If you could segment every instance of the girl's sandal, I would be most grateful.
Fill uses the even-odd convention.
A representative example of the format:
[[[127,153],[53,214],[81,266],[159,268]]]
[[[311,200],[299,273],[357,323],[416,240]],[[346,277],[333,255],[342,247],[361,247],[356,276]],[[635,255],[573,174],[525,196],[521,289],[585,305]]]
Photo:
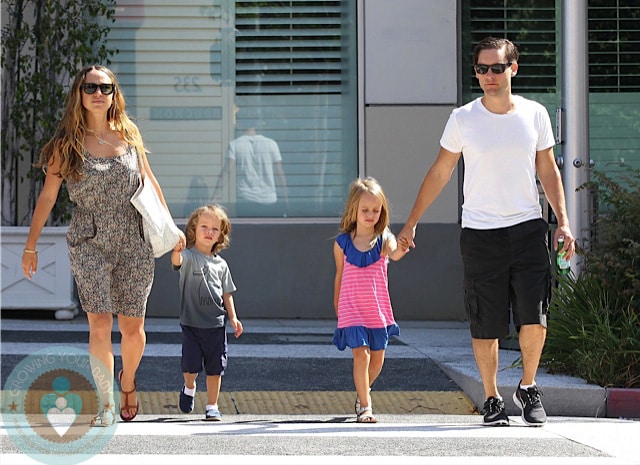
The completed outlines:
[[[129,395],[130,395],[136,392],[137,387],[135,377],[134,380],[134,386],[132,390],[126,391],[122,388],[122,384],[121,380],[123,372],[124,371],[120,370],[118,377],[121,387],[121,394],[124,394],[125,398],[124,405],[120,405],[120,416],[122,420],[126,422],[131,421],[137,416],[139,408],[139,399],[135,406],[129,404]],[[129,415],[129,411],[133,409],[135,413],[131,416],[124,416]]]
[[[369,405],[368,407],[364,407],[360,409],[359,409],[357,417],[357,423],[377,423],[377,419],[373,416],[372,409]]]
[[[116,418],[114,405],[108,404],[110,405],[105,405],[104,409],[96,416],[91,420],[90,425],[92,427],[108,427],[113,426],[116,422]]]
[[[360,400],[358,396],[356,394],[356,399],[355,401],[354,408],[356,415],[357,415],[360,409]],[[369,405],[371,405],[371,400],[369,397]],[[369,393],[371,392],[371,388],[369,388]],[[370,398],[370,395],[369,396]]]

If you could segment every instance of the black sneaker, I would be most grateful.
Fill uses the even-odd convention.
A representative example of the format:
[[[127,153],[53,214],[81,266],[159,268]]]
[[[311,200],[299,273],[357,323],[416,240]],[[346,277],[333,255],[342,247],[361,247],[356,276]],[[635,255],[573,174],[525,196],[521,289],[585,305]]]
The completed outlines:
[[[195,402],[194,396],[187,395],[184,391],[185,388],[184,385],[180,392],[179,397],[179,404],[180,410],[184,413],[190,413],[193,411]]]
[[[513,401],[522,410],[521,417],[524,423],[529,426],[541,426],[545,424],[547,420],[547,416],[541,401],[541,397],[543,394],[537,386],[530,387],[526,389],[521,388],[519,383],[518,387],[513,395]]]
[[[485,401],[482,413],[484,414],[483,425],[488,426],[509,426],[509,420],[505,411],[504,400],[491,396]]]

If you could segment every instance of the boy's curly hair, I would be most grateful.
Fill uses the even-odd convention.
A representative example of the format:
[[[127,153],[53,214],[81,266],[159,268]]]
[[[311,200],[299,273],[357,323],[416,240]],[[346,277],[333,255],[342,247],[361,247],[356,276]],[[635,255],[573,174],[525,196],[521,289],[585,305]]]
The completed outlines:
[[[196,227],[200,216],[205,213],[213,216],[219,219],[221,223],[219,240],[214,244],[211,251],[213,254],[217,254],[222,250],[229,247],[230,243],[231,224],[224,207],[218,204],[209,204],[200,207],[193,212],[188,219],[185,230],[186,244],[186,248],[191,248],[195,245]]]

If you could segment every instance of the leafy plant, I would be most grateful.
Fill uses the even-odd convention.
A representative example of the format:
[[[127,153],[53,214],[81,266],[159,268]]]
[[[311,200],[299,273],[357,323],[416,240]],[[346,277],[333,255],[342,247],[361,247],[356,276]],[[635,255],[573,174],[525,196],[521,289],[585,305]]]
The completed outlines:
[[[597,210],[592,227],[593,235],[592,243],[584,252],[585,265],[587,272],[595,278],[601,280],[605,288],[620,293],[630,302],[635,302],[636,313],[640,306],[640,171],[627,165],[619,164],[620,169],[607,173],[593,170],[590,182],[584,184],[580,189],[589,189],[597,203]]]
[[[579,251],[584,259],[581,275],[558,276],[558,286],[554,293],[549,314],[549,327],[542,362],[551,371],[571,374],[605,387],[640,387],[640,226],[640,172],[627,165],[620,165],[622,169],[606,173],[594,171],[589,182],[584,184],[580,189],[589,189],[596,201],[597,208],[593,220],[591,243]]]
[[[108,22],[114,22],[115,0],[3,0],[7,20],[2,30],[2,122],[1,147],[2,169],[2,225],[19,225],[29,221],[43,178],[42,170],[34,169],[33,164],[38,160],[42,146],[53,135],[65,102],[68,86],[79,68],[88,64],[109,63],[108,57],[116,53],[106,47],[105,39],[109,31]],[[52,215],[54,224],[66,223],[70,217],[70,203],[65,189],[61,189],[60,196]],[[18,187],[25,182],[29,183],[26,209],[18,201]],[[21,208],[27,211],[21,219]]]
[[[582,273],[577,277],[570,275],[559,277],[558,286],[550,308],[548,333],[542,360],[550,372],[565,373],[583,378],[589,382],[605,387],[640,387],[640,318],[627,298],[615,290],[608,289],[606,285],[596,277],[587,273]]]

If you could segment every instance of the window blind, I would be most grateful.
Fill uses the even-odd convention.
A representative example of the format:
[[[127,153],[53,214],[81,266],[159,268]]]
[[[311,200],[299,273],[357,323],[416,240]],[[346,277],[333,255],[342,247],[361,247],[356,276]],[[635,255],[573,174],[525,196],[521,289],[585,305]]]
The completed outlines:
[[[300,94],[311,93],[338,94],[342,91],[341,9],[340,0],[302,0],[270,1],[249,0],[236,2],[236,95],[269,94]]]
[[[522,59],[518,72],[518,78],[513,81],[514,91],[521,93],[539,93],[556,92],[557,49],[556,30],[556,13],[555,0],[472,0],[463,3],[463,45],[464,49],[463,72],[464,87],[474,93],[482,93],[472,69],[472,47],[487,36],[505,37],[517,45]]]
[[[589,26],[589,86],[591,92],[640,92],[640,5],[636,2],[631,2],[619,0],[589,0],[588,20]]]
[[[553,92],[556,87],[556,69],[561,37],[556,36],[556,25],[560,20],[561,9],[556,0],[471,0],[463,3],[463,23],[465,54],[465,69],[471,69],[472,57],[472,46],[487,35],[504,36],[515,42],[526,59],[522,63],[514,86],[521,92]],[[638,92],[640,88],[640,4],[621,0],[588,0],[589,82],[590,92]],[[476,93],[481,91],[470,70],[466,75],[465,87]]]

